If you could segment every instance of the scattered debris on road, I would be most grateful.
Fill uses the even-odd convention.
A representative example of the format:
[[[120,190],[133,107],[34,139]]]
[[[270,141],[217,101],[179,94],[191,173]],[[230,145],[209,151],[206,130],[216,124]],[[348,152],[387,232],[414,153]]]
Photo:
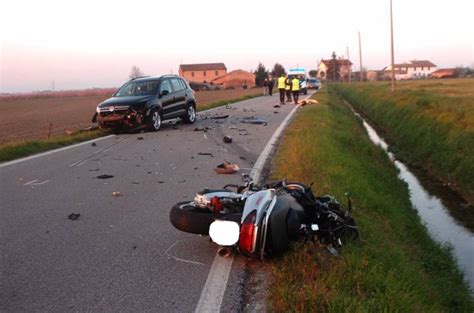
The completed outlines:
[[[196,131],[200,131],[207,132],[211,129],[210,128],[206,127],[197,127],[193,130]]]
[[[69,220],[74,220],[72,221],[77,220],[78,220],[80,216],[80,214],[79,213],[75,214],[77,213],[71,213],[68,217]]]
[[[316,100],[310,99],[306,99],[308,100],[303,100],[299,103],[301,103],[301,106],[303,106],[307,104],[316,104],[320,103]]]
[[[198,155],[205,156],[209,156],[213,157],[213,154],[212,153],[204,152],[199,152]]]
[[[143,137],[137,137],[137,140],[143,140],[145,138]]]
[[[122,193],[117,191],[113,191],[115,192],[112,192],[112,194],[114,197],[118,197],[122,196]]]
[[[112,175],[107,174],[103,174],[98,176],[95,178],[102,179],[109,179],[115,177]]]
[[[275,108],[281,108],[281,105],[277,105],[279,104],[272,106]]]
[[[219,174],[232,174],[240,170],[239,166],[237,164],[224,161],[224,163],[218,165],[215,169],[215,171]]]
[[[94,142],[90,145],[93,147],[97,146],[98,145]]]
[[[242,119],[242,123],[246,123],[260,125],[266,126],[269,123],[265,120],[260,118],[256,118],[252,116],[253,117],[246,117]]]
[[[223,142],[226,143],[232,143],[232,137],[227,135],[223,137]]]
[[[211,116],[210,118],[214,120],[219,119],[225,119],[229,117],[229,115],[223,115],[219,116]]]
[[[274,114],[278,114],[280,112],[278,111],[273,111]]]

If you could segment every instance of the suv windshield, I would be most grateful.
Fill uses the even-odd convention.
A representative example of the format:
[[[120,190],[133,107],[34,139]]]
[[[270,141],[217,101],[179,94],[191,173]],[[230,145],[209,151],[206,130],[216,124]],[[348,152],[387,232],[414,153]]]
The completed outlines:
[[[133,96],[153,95],[157,94],[158,86],[159,85],[158,81],[145,81],[137,82],[133,81],[128,83],[122,87],[120,89],[115,95],[116,97]]]

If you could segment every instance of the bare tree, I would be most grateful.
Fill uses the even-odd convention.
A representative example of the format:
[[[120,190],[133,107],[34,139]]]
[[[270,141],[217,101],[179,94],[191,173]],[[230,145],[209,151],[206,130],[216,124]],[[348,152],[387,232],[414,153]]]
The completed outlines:
[[[134,65],[133,65],[130,72],[129,77],[131,79],[136,78],[142,76],[143,76],[143,74],[139,67],[138,67]]]

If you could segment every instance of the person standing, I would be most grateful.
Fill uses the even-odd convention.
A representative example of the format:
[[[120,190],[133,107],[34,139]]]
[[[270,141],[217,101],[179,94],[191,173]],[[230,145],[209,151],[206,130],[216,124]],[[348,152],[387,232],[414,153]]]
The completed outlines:
[[[270,75],[268,81],[268,90],[269,96],[272,96],[273,89],[275,82],[272,76],[273,75]]]
[[[285,102],[285,93],[286,81],[285,74],[282,73],[280,77],[278,78],[277,82],[277,86],[279,91],[280,97],[280,104],[284,104]]]
[[[268,93],[268,80],[266,77],[263,82],[263,96],[266,96]]]
[[[291,79],[287,76],[286,80],[285,81],[285,89],[287,100],[286,102],[291,102]]]
[[[295,105],[296,104],[298,104],[299,93],[300,89],[300,81],[298,77],[296,75],[291,81],[292,91]]]

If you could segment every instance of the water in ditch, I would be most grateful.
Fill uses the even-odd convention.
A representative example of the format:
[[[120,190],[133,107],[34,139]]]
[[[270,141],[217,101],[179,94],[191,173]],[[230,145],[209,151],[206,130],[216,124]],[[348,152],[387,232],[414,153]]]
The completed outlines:
[[[472,213],[473,209],[467,206],[466,202],[454,193],[448,190],[439,183],[432,181],[422,173],[416,173],[416,175],[404,164],[396,159],[395,155],[388,150],[389,146],[365,120],[348,104],[356,116],[360,118],[372,142],[378,146],[382,147],[392,161],[399,170],[399,177],[408,184],[410,195],[410,199],[413,206],[418,212],[421,219],[426,226],[431,236],[437,241],[452,247],[452,251],[459,267],[463,272],[472,292],[474,293],[474,230]]]

